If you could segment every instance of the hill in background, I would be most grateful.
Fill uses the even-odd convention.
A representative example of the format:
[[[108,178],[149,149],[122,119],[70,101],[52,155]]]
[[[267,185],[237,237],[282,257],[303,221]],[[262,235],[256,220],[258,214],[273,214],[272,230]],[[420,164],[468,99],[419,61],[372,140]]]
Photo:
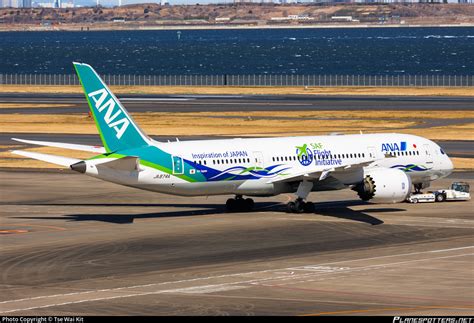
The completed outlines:
[[[19,28],[38,26],[46,27],[56,26],[79,25],[94,28],[130,28],[144,26],[194,25],[198,26],[207,25],[292,25],[345,24],[351,25],[368,24],[474,24],[474,6],[463,4],[399,4],[365,5],[348,4],[330,5],[303,4],[293,5],[258,4],[202,5],[188,5],[162,6],[158,4],[139,4],[112,8],[98,7],[71,8],[63,9],[37,8],[6,8],[0,9],[0,28]]]

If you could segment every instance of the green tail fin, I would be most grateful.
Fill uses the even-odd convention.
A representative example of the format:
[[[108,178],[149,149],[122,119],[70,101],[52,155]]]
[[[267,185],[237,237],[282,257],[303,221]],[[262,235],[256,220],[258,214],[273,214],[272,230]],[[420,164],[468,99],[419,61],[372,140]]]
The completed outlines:
[[[101,137],[104,146],[107,152],[111,152],[148,145],[150,140],[136,124],[126,110],[100,77],[90,65],[73,62],[75,69],[81,83],[92,114]]]

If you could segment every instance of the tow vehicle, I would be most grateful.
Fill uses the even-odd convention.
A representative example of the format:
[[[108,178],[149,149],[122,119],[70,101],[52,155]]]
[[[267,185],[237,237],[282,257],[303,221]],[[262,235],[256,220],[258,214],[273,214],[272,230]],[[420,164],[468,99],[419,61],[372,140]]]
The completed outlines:
[[[431,191],[427,193],[413,194],[407,198],[407,202],[413,203],[424,202],[433,202],[456,201],[465,201],[470,200],[470,192],[469,194],[470,187],[468,183],[462,182],[454,182],[449,189],[442,189],[434,191]]]

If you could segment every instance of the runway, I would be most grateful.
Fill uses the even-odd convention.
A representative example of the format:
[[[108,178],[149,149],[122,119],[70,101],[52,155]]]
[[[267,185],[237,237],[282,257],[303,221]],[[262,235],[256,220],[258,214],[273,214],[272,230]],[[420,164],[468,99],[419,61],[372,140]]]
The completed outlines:
[[[297,215],[284,213],[284,204],[293,197],[289,195],[256,199],[256,211],[251,213],[225,213],[223,206],[227,197],[185,198],[134,190],[69,172],[12,171],[0,172],[1,186],[0,266],[2,290],[0,297],[0,313],[13,315],[252,315],[473,315],[474,220],[472,216],[473,202],[447,202],[439,204],[369,204],[356,200],[356,194],[349,190],[311,194],[310,199],[316,202],[316,213]],[[473,173],[454,173],[450,178],[434,182],[434,188],[446,187],[454,180],[467,180],[473,186]]]
[[[217,112],[236,111],[271,111],[354,110],[418,110],[435,111],[458,110],[470,111],[474,109],[473,97],[439,97],[373,96],[339,96],[309,95],[305,96],[251,95],[131,95],[122,96],[117,96],[130,112],[204,112],[213,111]],[[0,104],[51,104],[51,108],[18,108],[0,109],[0,114],[11,113],[29,113],[69,114],[88,113],[87,103],[83,95],[73,94],[68,95],[60,94],[0,94]],[[55,106],[53,105],[68,105],[67,107]]]

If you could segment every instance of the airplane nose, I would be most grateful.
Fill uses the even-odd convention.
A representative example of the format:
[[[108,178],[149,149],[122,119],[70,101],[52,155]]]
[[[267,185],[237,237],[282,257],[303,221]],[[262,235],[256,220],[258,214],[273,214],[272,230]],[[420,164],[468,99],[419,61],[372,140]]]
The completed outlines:
[[[451,160],[448,156],[446,156],[445,165],[446,171],[447,169],[448,174],[451,174],[453,172],[454,168],[453,162]]]

